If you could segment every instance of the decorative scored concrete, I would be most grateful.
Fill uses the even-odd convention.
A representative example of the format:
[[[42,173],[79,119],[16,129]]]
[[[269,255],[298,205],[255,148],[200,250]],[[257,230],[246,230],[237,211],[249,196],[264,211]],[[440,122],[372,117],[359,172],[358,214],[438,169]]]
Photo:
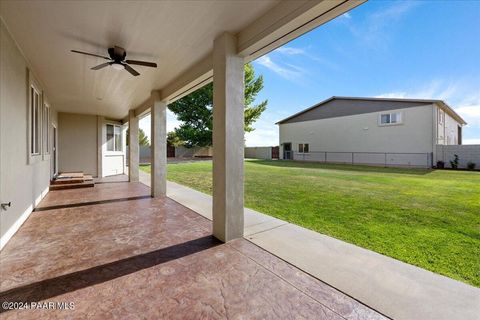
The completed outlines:
[[[244,239],[239,239],[223,244],[212,237],[211,221],[166,197],[148,198],[151,190],[142,184],[115,181],[97,184],[94,188],[50,192],[41,203],[42,211],[34,212],[0,253],[0,300],[10,302],[19,301],[64,303],[64,309],[0,310],[2,319],[52,319],[63,318],[114,319],[358,319],[385,319],[380,314]]]

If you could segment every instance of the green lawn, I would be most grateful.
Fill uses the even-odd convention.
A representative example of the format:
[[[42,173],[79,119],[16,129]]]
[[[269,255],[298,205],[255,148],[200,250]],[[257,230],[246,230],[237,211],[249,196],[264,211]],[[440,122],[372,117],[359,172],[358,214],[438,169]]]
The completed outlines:
[[[270,215],[421,267],[476,286],[480,288],[480,172],[438,170],[379,168],[360,166],[253,160],[245,162],[245,206]],[[168,164],[168,179],[209,194],[212,192],[211,162]],[[149,171],[150,167],[142,167],[142,170]]]

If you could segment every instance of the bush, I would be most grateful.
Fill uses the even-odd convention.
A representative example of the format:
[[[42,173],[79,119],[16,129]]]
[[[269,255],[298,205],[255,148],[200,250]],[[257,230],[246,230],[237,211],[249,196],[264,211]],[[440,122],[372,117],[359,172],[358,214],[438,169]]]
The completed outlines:
[[[474,170],[476,166],[476,165],[475,163],[470,161],[470,162],[467,163],[467,169],[470,170]]]
[[[451,168],[453,169],[457,169],[458,167],[459,162],[459,158],[457,154],[454,155],[454,160],[450,161]]]
[[[442,161],[437,161],[436,168],[440,169],[444,169],[445,163]]]

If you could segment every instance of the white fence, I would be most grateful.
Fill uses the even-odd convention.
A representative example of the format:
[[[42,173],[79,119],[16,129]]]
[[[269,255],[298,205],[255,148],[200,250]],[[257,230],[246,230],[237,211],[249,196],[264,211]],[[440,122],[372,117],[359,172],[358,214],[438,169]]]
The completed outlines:
[[[408,167],[429,168],[433,165],[432,153],[389,153],[367,152],[333,152],[311,151],[307,153],[303,153],[293,152],[293,160],[300,161],[322,162],[329,163],[339,163],[343,164],[384,166],[399,167]]]
[[[480,145],[436,145],[436,161],[442,161],[445,163],[445,167],[451,168],[450,161],[454,159],[454,154],[458,155],[459,159],[459,168],[466,168],[468,162],[472,162],[476,164],[476,168],[479,169],[480,167]]]

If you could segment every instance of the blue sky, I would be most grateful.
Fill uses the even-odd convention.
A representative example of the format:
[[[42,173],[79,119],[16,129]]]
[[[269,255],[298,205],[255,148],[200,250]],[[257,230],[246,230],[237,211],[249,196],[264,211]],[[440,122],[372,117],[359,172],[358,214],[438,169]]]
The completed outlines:
[[[258,96],[257,101],[268,99],[268,108],[254,126],[257,130],[246,134],[246,146],[278,145],[278,129],[275,122],[331,96],[363,96],[425,98],[443,99],[461,115],[469,124],[464,130],[464,143],[480,143],[480,1],[369,1],[361,6],[298,38],[253,62],[256,72],[264,76],[264,88]],[[168,116],[168,131],[172,130],[178,123],[171,112]]]

